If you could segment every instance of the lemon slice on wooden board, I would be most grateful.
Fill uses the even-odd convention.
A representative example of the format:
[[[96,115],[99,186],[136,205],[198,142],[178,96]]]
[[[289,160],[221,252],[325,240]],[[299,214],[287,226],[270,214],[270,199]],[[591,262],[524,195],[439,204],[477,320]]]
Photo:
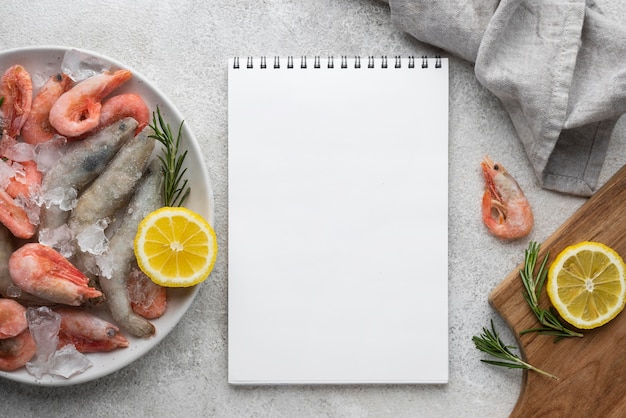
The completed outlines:
[[[142,271],[156,283],[163,286],[172,287],[189,287],[204,281],[211,272],[215,263],[218,249],[216,235],[212,227],[199,215],[185,207],[163,207],[148,214],[140,224],[134,242],[134,249],[138,264]]]
[[[592,329],[607,323],[623,310],[626,299],[625,263],[618,253],[611,248],[601,243],[587,241],[565,248],[555,259],[548,272],[547,291],[550,301],[564,320],[580,329]]]

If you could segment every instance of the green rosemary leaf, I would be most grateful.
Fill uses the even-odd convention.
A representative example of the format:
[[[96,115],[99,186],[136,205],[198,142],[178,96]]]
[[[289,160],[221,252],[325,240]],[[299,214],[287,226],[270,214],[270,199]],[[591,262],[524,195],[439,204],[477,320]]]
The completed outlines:
[[[480,361],[493,365],[515,369],[525,369],[534,371],[556,380],[559,379],[555,376],[535,367],[530,364],[525,362],[510,350],[515,346],[506,345],[499,336],[496,330],[492,319],[491,324],[491,330],[483,327],[483,333],[478,336],[474,336],[472,339],[477,349],[492,356],[507,361],[489,360],[484,359]]]
[[[190,188],[188,181],[185,177],[187,170],[183,165],[187,154],[186,150],[183,152],[179,149],[182,135],[182,129],[184,121],[180,123],[175,140],[170,127],[164,120],[157,105],[156,112],[153,112],[152,124],[149,125],[153,132],[150,136],[161,143],[164,147],[162,155],[158,155],[164,175],[164,183],[163,187],[164,201],[164,206],[182,206],[190,193]]]
[[[573,337],[583,337],[583,334],[572,330],[564,326],[556,314],[552,307],[548,310],[540,307],[538,302],[545,283],[548,271],[546,269],[549,253],[545,255],[535,275],[535,269],[540,249],[540,245],[536,242],[531,241],[525,251],[524,267],[520,270],[520,275],[524,288],[524,298],[539,322],[544,327],[521,331],[521,334],[532,332],[537,332],[544,335],[556,336],[554,342],[559,342],[562,338]]]

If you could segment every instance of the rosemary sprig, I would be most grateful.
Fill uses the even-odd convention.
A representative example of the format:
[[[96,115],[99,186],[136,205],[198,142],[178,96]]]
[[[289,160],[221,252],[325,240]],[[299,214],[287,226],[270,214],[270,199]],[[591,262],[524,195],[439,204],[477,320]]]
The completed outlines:
[[[546,266],[549,252],[544,258],[536,275],[534,273],[540,248],[540,245],[536,242],[531,241],[525,252],[524,266],[520,271],[520,276],[525,290],[524,297],[532,311],[534,313],[542,327],[527,329],[520,332],[521,335],[532,332],[537,332],[543,335],[548,335],[555,336],[555,342],[568,337],[583,337],[583,334],[569,329],[561,323],[554,308],[546,309],[540,307],[538,302],[547,276],[547,271]]]
[[[558,377],[539,369],[524,361],[510,350],[516,346],[506,345],[501,339],[496,331],[492,319],[491,324],[491,330],[483,327],[483,333],[478,336],[473,336],[472,340],[477,349],[501,360],[489,360],[481,359],[481,361],[489,364],[511,368],[525,369],[534,371],[558,381]]]
[[[0,96],[0,105],[1,107],[4,102],[4,98],[5,99],[3,95],[1,98]]]
[[[187,169],[182,167],[188,151],[179,154],[179,148],[183,123],[185,121],[181,121],[176,138],[174,138],[171,130],[169,124],[165,123],[161,115],[158,105],[153,115],[152,124],[149,125],[153,132],[149,137],[153,138],[163,144],[165,148],[162,155],[159,156],[164,174],[164,182],[163,189],[165,206],[182,206],[190,193],[190,188],[188,185],[188,180],[184,177],[186,173]]]

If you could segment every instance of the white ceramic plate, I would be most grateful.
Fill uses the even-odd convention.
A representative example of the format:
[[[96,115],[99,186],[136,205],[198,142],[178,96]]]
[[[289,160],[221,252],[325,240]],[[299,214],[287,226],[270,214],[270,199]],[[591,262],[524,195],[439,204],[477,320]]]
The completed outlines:
[[[156,326],[156,335],[148,339],[138,339],[124,333],[130,344],[128,348],[120,349],[107,353],[94,353],[86,355],[94,365],[84,372],[67,379],[58,376],[44,375],[41,379],[37,379],[23,368],[13,372],[0,372],[0,376],[15,381],[37,385],[52,386],[72,385],[89,381],[108,375],[128,365],[142,356],[164,339],[181,319],[193,301],[198,291],[198,285],[190,288],[176,289],[168,289],[168,308],[161,318],[150,321]],[[192,192],[185,205],[200,214],[212,225],[214,224],[214,205],[212,188],[207,170],[203,161],[198,142],[186,122],[183,125],[183,148],[189,150],[186,160],[187,172]],[[0,72],[3,73],[10,65],[21,64],[30,74],[34,81],[47,79],[51,75],[60,71],[61,65],[65,52],[70,48],[62,47],[34,47],[0,51]],[[134,92],[143,97],[151,112],[155,110],[158,105],[163,117],[176,133],[183,117],[171,102],[154,86],[138,72],[112,59],[93,52],[75,48],[71,48],[108,62],[113,69],[124,68],[133,71],[133,77],[121,87],[113,93]],[[110,319],[105,313],[104,318]]]

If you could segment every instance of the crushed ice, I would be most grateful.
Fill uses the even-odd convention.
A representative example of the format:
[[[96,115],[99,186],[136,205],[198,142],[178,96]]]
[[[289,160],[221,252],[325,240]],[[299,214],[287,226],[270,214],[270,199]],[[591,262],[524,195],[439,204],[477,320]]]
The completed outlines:
[[[107,217],[98,221],[94,224],[88,226],[76,236],[76,240],[81,250],[90,254],[99,255],[103,254],[108,249],[108,239],[105,234],[105,231],[110,221]]]
[[[35,154],[34,159],[37,164],[38,170],[44,174],[48,172],[52,166],[56,164],[59,159],[64,155],[64,149],[67,143],[67,139],[65,137],[55,134],[51,139],[42,143],[35,145],[34,150]]]
[[[54,205],[58,206],[60,210],[65,211],[71,210],[76,206],[78,193],[75,188],[57,187],[46,191],[41,196],[39,203],[45,205],[49,209]]]
[[[26,314],[30,332],[36,345],[36,353],[32,360],[26,364],[27,371],[39,379],[45,374],[56,375],[68,378],[72,376],[83,372],[93,365],[91,361],[83,354],[77,351],[73,344],[66,345],[57,351],[58,339],[58,334],[60,327],[61,319],[60,315],[54,312],[47,307],[43,307],[35,308],[31,307],[27,309]]]
[[[31,224],[35,225],[39,225],[40,219],[40,208],[37,204],[35,199],[26,198],[21,194],[14,198],[15,203],[19,206],[25,211],[28,218]],[[31,195],[36,195],[39,193],[39,189],[31,191]]]
[[[104,71],[110,70],[110,65],[105,61],[98,57],[92,56],[76,50],[72,49],[65,52],[61,66],[61,70],[76,82],[78,82]]]
[[[4,160],[0,159],[0,186],[4,191],[9,184],[12,178],[15,177],[16,173],[15,167],[12,166],[6,163]]]
[[[74,254],[73,236],[72,231],[66,223],[56,228],[42,228],[39,232],[39,242],[42,244],[53,248],[66,258],[71,258]]]
[[[108,279],[112,278],[113,268],[116,262],[110,255],[110,253],[106,252],[96,259],[96,264],[99,270],[100,277]]]

